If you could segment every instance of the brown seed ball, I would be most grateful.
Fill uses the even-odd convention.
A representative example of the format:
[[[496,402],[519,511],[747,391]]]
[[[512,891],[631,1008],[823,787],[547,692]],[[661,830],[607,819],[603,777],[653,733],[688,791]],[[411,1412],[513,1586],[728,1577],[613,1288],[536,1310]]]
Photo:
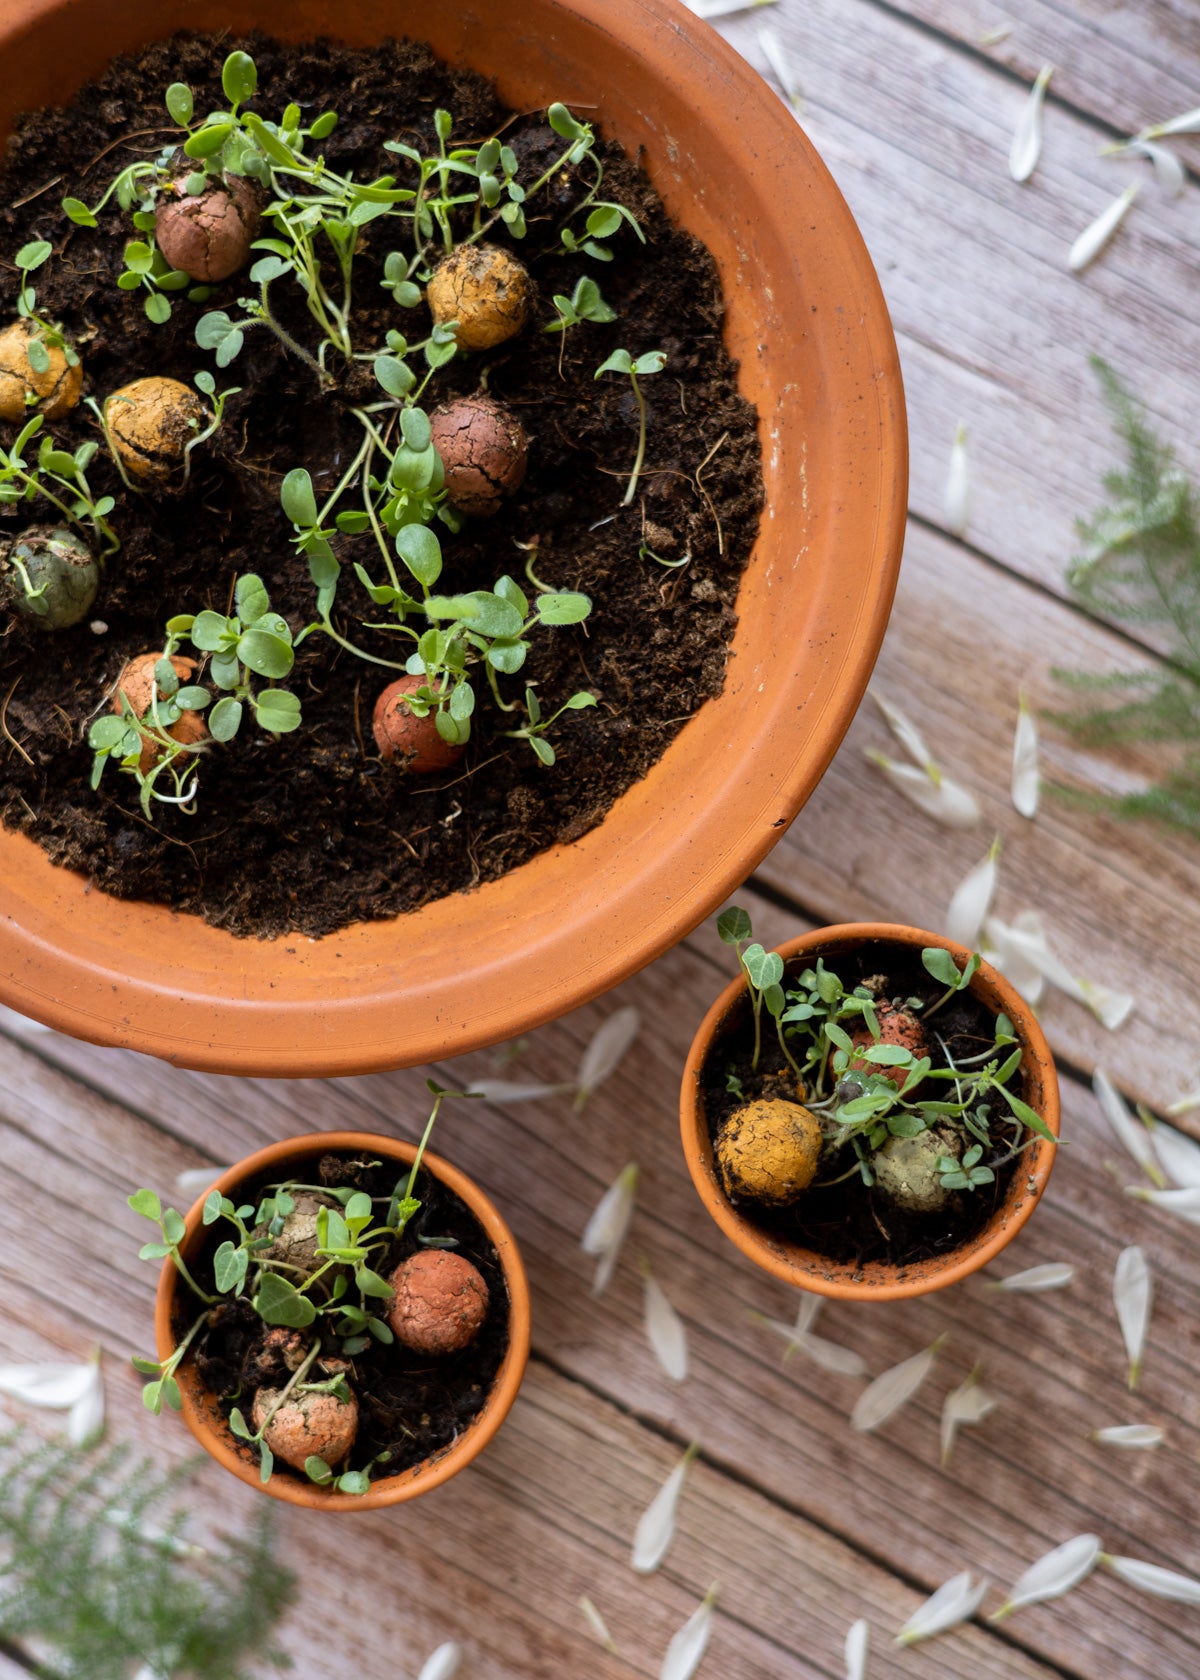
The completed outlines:
[[[893,1137],[873,1155],[871,1163],[877,1190],[889,1202],[912,1213],[925,1214],[939,1212],[952,1201],[954,1193],[942,1185],[937,1163],[943,1157],[960,1160],[961,1144],[958,1139],[938,1131],[925,1130],[913,1137]]]
[[[104,406],[105,419],[116,454],[130,476],[154,485],[166,482],[183,461],[185,449],[206,414],[198,395],[181,381],[153,375],[129,383],[108,397]]]
[[[909,1050],[918,1059],[927,1053],[927,1039],[922,1024],[911,1011],[882,1004],[876,1010],[880,1033],[879,1042],[901,1046]],[[909,1073],[869,1062],[862,1058],[851,1056],[845,1072],[849,1075],[869,1073],[881,1074],[903,1091],[908,1083]],[[851,1035],[853,1044],[859,1048],[868,1048],[876,1041],[870,1031],[864,1028]]]
[[[430,417],[432,440],[445,469],[445,486],[451,502],[464,513],[485,518],[498,512],[505,497],[515,491],[525,479],[529,439],[516,416],[496,399],[481,395],[460,398],[434,411]]]
[[[293,1468],[302,1471],[309,1456],[321,1457],[331,1467],[340,1463],[352,1448],[356,1437],[359,1411],[357,1399],[353,1395],[345,1402],[333,1394],[302,1392],[291,1397],[278,1409],[264,1433],[264,1439],[274,1455]],[[254,1428],[259,1429],[282,1391],[278,1389],[260,1388],[255,1395],[252,1411]]]
[[[21,423],[35,411],[52,420],[68,412],[79,403],[82,392],[83,368],[77,357],[73,366],[62,347],[45,346],[49,364],[44,373],[33,368],[28,355],[29,344],[39,330],[32,322],[21,319],[0,332],[0,418],[15,423]],[[35,398],[35,402],[26,402],[27,394]]]
[[[716,1140],[716,1160],[725,1190],[731,1197],[755,1200],[771,1206],[786,1206],[798,1199],[816,1175],[823,1140],[819,1122],[807,1108],[780,1098],[756,1099],[737,1109],[723,1124]]]
[[[307,1273],[316,1270],[318,1263],[316,1258],[318,1213],[321,1207],[328,1204],[316,1195],[300,1192],[293,1197],[295,1205],[292,1212],[284,1217],[282,1230],[269,1247],[259,1252],[264,1257],[281,1262]],[[266,1229],[260,1227],[256,1234],[266,1235]]]
[[[373,711],[373,732],[378,749],[385,762],[395,763],[402,769],[416,775],[430,774],[450,768],[461,755],[464,747],[444,740],[438,732],[433,714],[418,718],[408,707],[405,699],[425,684],[426,678],[406,675],[387,686],[378,697]]]
[[[435,324],[458,323],[454,336],[460,349],[481,350],[493,347],[521,333],[531,316],[533,301],[533,283],[523,264],[505,249],[488,244],[460,245],[439,263],[426,287],[426,300]]]
[[[198,195],[186,193],[186,176],[174,182],[159,198],[155,212],[155,239],[170,267],[187,274],[193,280],[209,284],[220,282],[237,272],[247,262],[252,242],[257,238],[261,219],[258,196],[248,181],[232,174],[222,182],[214,182]]]
[[[6,600],[14,610],[39,628],[49,630],[67,628],[80,622],[90,611],[100,586],[101,568],[90,550],[75,533],[65,527],[32,527],[0,549],[0,600]],[[28,594],[26,580],[36,594]]]
[[[396,1294],[389,1310],[389,1323],[397,1339],[415,1352],[432,1355],[450,1354],[467,1346],[476,1337],[488,1312],[489,1292],[485,1280],[477,1268],[462,1255],[447,1249],[425,1249],[409,1257],[394,1270],[389,1281]]]
[[[110,703],[113,712],[119,715],[123,712],[122,693],[126,697],[137,718],[144,719],[156,696],[162,698],[154,679],[155,666],[162,657],[160,653],[151,652],[138,656],[126,664],[120,675]],[[175,723],[167,728],[166,733],[184,746],[193,746],[207,738],[208,732],[202,714],[189,710],[182,713]],[[181,656],[173,656],[170,663],[181,683],[186,683],[196,670],[196,662]],[[143,774],[153,767],[160,754],[160,749],[153,740],[147,739],[138,765]]]

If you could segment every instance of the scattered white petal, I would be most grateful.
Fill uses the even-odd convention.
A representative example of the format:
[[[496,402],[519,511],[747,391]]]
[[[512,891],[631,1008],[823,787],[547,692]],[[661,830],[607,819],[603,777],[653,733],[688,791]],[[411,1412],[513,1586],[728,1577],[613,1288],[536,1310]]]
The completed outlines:
[[[581,1238],[581,1247],[584,1253],[598,1260],[592,1293],[598,1296],[604,1292],[614,1272],[633,1215],[639,1171],[637,1163],[629,1163],[601,1198],[590,1218]]]
[[[469,1094],[499,1104],[542,1100],[575,1089],[574,1083],[544,1083],[511,1081],[485,1078],[471,1082]]]
[[[955,1627],[976,1615],[991,1585],[985,1578],[975,1583],[970,1572],[964,1571],[945,1582],[917,1609],[900,1630],[895,1639],[895,1644],[907,1646],[932,1637]]]
[[[712,1610],[716,1600],[716,1588],[712,1587],[702,1603],[670,1641],[660,1672],[660,1680],[692,1680],[706,1651],[710,1636]]]
[[[866,1373],[865,1363],[859,1354],[848,1348],[812,1333],[803,1322],[807,1315],[808,1323],[816,1317],[816,1309],[807,1311],[803,1306],[794,1325],[768,1317],[758,1312],[750,1312],[752,1320],[779,1337],[786,1344],[782,1360],[785,1364],[798,1353],[823,1369],[835,1374],[853,1378],[862,1378]]]
[[[92,1360],[77,1364],[50,1363],[39,1365],[13,1365],[0,1367],[0,1394],[40,1409],[51,1410],[69,1410],[84,1400],[94,1385],[96,1368]]]
[[[1191,1111],[1200,1107],[1200,1087],[1197,1087],[1172,1103],[1165,1112],[1170,1116],[1175,1117]]]
[[[943,505],[944,516],[948,530],[954,535],[961,538],[965,535],[969,517],[970,489],[966,426],[960,422],[957,427],[950,455]]]
[[[984,926],[984,956],[1007,977],[1030,1006],[1035,1007],[1040,1002],[1046,986],[1043,958],[1048,951],[1044,926],[1038,911],[1027,910],[1020,913],[1010,925],[990,916]]]
[[[1101,1554],[1101,1544],[1097,1535],[1083,1533],[1063,1543],[1039,1559],[1022,1574],[1003,1605],[989,1619],[994,1622],[1001,1620],[1020,1608],[1061,1596],[1079,1584],[1090,1574]]]
[[[768,25],[760,28],[758,32],[758,44],[772,73],[789,104],[798,111],[802,105],[802,96],[800,86],[788,53],[774,28]]]
[[[612,1655],[619,1656],[619,1650],[600,1613],[588,1595],[582,1595],[578,1601],[579,1607],[590,1629],[600,1644]]]
[[[1102,1111],[1118,1141],[1138,1166],[1142,1168],[1155,1184],[1161,1187],[1164,1181],[1147,1128],[1135,1118],[1105,1070],[1097,1066],[1093,1079],[1093,1090]]]
[[[687,1332],[683,1321],[646,1263],[644,1267],[644,1324],[646,1336],[651,1348],[664,1372],[672,1381],[681,1382],[687,1377],[689,1360]]]
[[[688,5],[695,15],[706,20],[712,20],[746,10],[755,9],[768,5],[776,4],[778,0],[687,0]]]
[[[946,915],[944,931],[949,938],[973,950],[976,946],[994,897],[997,881],[1000,840],[997,836],[984,858],[967,873],[953,893]]]
[[[1181,196],[1187,185],[1187,175],[1184,165],[1176,153],[1169,148],[1143,136],[1138,136],[1128,142],[1123,150],[1145,157],[1152,162],[1157,183],[1161,190],[1174,199]]]
[[[1042,973],[1049,982],[1076,1000],[1086,1005],[1108,1030],[1114,1031],[1124,1024],[1135,1007],[1136,999],[1130,994],[1075,975],[1048,947],[1037,957]]]
[[[101,1438],[105,1425],[105,1390],[101,1370],[101,1354],[98,1348],[87,1365],[90,1382],[69,1410],[67,1422],[67,1436],[72,1445],[82,1448],[90,1446]]]
[[[1156,1121],[1150,1131],[1156,1158],[1168,1178],[1181,1188],[1200,1188],[1200,1144],[1174,1127]]]
[[[1160,1598],[1192,1605],[1200,1605],[1200,1580],[1140,1560],[1110,1555],[1105,1560],[1109,1568],[1121,1579],[1141,1590]]]
[[[689,1466],[698,1450],[698,1443],[692,1442],[638,1521],[631,1556],[632,1567],[639,1573],[651,1573],[658,1569],[667,1554],[674,1536],[677,1507]]]
[[[1109,242],[1127,213],[1139,191],[1140,182],[1132,182],[1077,238],[1071,247],[1067,262],[1071,270],[1080,271],[1091,263]]]
[[[974,826],[980,819],[980,807],[970,792],[938,771],[936,776],[914,766],[893,761],[879,751],[869,750],[866,755],[883,773],[895,789],[925,813],[946,826],[964,828]]]
[[[844,1653],[846,1667],[846,1680],[865,1680],[867,1662],[869,1651],[869,1622],[865,1619],[858,1619],[848,1630],[845,1640]]]
[[[1148,1203],[1174,1215],[1193,1225],[1200,1225],[1200,1188],[1193,1186],[1184,1188],[1161,1190],[1138,1185],[1126,1187],[1126,1194],[1134,1198]]]
[[[1200,106],[1162,123],[1154,125],[1143,131],[1141,138],[1156,139],[1176,134],[1200,132]]]
[[[1152,1425],[1132,1424],[1105,1427],[1092,1432],[1091,1439],[1099,1444],[1128,1449],[1145,1450],[1155,1448],[1165,1441],[1165,1432],[1160,1428]]]
[[[989,48],[1000,44],[1012,34],[1013,24],[1002,24],[987,30],[978,36],[978,44],[984,48]]]
[[[1003,1279],[988,1280],[991,1288],[1008,1292],[1038,1293],[1061,1289],[1069,1286],[1075,1279],[1075,1267],[1068,1263],[1049,1262],[1027,1269]]]
[[[208,1190],[229,1168],[222,1166],[213,1166],[186,1170],[175,1177],[175,1188],[182,1195],[186,1195],[195,1199]]]
[[[1036,167],[1042,149],[1043,115],[1044,101],[1048,83],[1053,73],[1053,65],[1045,64],[1038,73],[1016,127],[1011,144],[1009,158],[1009,170],[1014,181],[1022,183],[1029,179]]]
[[[575,1080],[577,1091],[575,1102],[576,1111],[582,1109],[589,1097],[615,1072],[640,1031],[641,1017],[639,1010],[633,1006],[625,1006],[606,1018],[599,1026],[582,1054]]]
[[[995,1410],[998,1403],[979,1383],[977,1370],[973,1370],[959,1386],[948,1393],[943,1404],[940,1435],[941,1461],[943,1467],[949,1462],[959,1427],[980,1424]]]
[[[804,1337],[811,1332],[824,1304],[824,1299],[820,1295],[801,1291],[795,1324],[796,1333]]]
[[[1145,1342],[1153,1301],[1153,1280],[1144,1251],[1135,1245],[1123,1250],[1118,1258],[1114,1272],[1113,1299],[1129,1362],[1128,1385],[1130,1389],[1136,1388],[1140,1376]]]
[[[458,1672],[463,1654],[460,1646],[453,1642],[446,1642],[439,1646],[429,1657],[420,1671],[419,1680],[450,1680]]]
[[[860,1396],[851,1413],[851,1425],[856,1431],[864,1432],[876,1429],[914,1396],[930,1372],[937,1354],[946,1339],[944,1335],[938,1337],[930,1346],[890,1368],[869,1384]]]
[[[1031,819],[1035,816],[1038,808],[1040,790],[1039,745],[1035,719],[1025,700],[1024,692],[1020,690],[1018,698],[1019,707],[1013,747],[1011,794],[1013,805],[1022,816]]]
[[[936,768],[932,755],[915,724],[896,706],[872,687],[869,691],[871,696],[892,733],[915,764],[932,776]]]

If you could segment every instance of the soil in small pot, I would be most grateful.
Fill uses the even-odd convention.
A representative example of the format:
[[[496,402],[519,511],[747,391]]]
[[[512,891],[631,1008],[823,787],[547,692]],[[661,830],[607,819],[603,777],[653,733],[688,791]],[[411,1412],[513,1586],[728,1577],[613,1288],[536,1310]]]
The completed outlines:
[[[899,1205],[862,1181],[852,1149],[845,1147],[834,1162],[824,1156],[815,1180],[792,1204],[775,1208],[745,1197],[730,1198],[738,1213],[768,1235],[805,1247],[839,1264],[862,1265],[874,1262],[902,1268],[952,1252],[980,1233],[1005,1200],[1015,1173],[1026,1170],[1024,1153],[998,1166],[993,1182],[951,1194],[945,1207],[927,1214]],[[723,1123],[745,1104],[763,1096],[799,1102],[794,1076],[780,1050],[772,1022],[764,1014],[762,1050],[757,1071],[752,1068],[753,1028],[749,999],[743,997],[729,1014],[715,1038],[701,1079],[704,1114],[714,1149]],[[879,999],[922,1000],[916,1018],[945,992],[926,971],[917,952],[884,944],[868,944],[853,952],[826,955],[825,966],[838,975],[848,991],[867,981]],[[927,1052],[934,1068],[956,1065],[994,1045],[995,1014],[967,990],[952,997],[929,1022]],[[787,964],[785,990],[816,958],[810,955]],[[1008,1085],[1018,1097],[1028,1097],[1023,1066]],[[1008,1152],[1006,1144],[984,1154],[983,1163]]]
[[[466,1258],[482,1275],[488,1294],[487,1313],[477,1334],[463,1349],[433,1356],[412,1351],[398,1340],[389,1345],[374,1341],[350,1359],[346,1377],[358,1404],[358,1429],[345,1469],[363,1469],[385,1451],[391,1457],[371,1470],[372,1485],[409,1470],[451,1445],[472,1423],[487,1400],[509,1345],[510,1303],[504,1273],[493,1244],[464,1201],[423,1167],[413,1191],[422,1206],[386,1252],[373,1255],[373,1265],[386,1279],[410,1256],[440,1252],[429,1243],[447,1244],[445,1251]],[[227,1418],[236,1405],[248,1419],[256,1390],[282,1388],[290,1376],[296,1335],[307,1345],[312,1333],[267,1328],[245,1298],[229,1298],[214,1310],[193,1346],[196,1372]],[[370,1164],[354,1157],[328,1154],[304,1169],[314,1185],[360,1190],[384,1200],[407,1181],[407,1169],[394,1162]],[[197,1253],[193,1272],[202,1289],[213,1289],[213,1257],[224,1234],[218,1225]],[[181,1340],[196,1316],[196,1298],[181,1286],[172,1331]],[[264,1177],[238,1189],[241,1200],[256,1205],[277,1179]],[[274,1475],[297,1475],[276,1457]],[[375,1303],[381,1318],[388,1318],[389,1302]],[[338,1344],[330,1339],[329,1350],[336,1355]]]
[[[255,291],[244,272],[216,285],[203,305],[177,295],[168,322],[149,322],[140,292],[117,289],[131,218],[111,200],[93,228],[69,225],[58,206],[67,194],[93,203],[121,164],[155,155],[176,134],[162,105],[168,83],[190,84],[197,112],[224,107],[220,65],[234,47],[251,52],[259,69],[256,108],[273,118],[293,98],[307,117],[336,108],[339,124],[319,146],[332,168],[366,181],[401,168],[384,140],[435,152],[434,109],[453,112],[453,142],[502,132],[528,178],[563,150],[541,114],[509,114],[482,76],[448,68],[419,43],[387,41],[370,50],[184,33],[114,64],[68,106],[19,119],[0,176],[0,321],[14,311],[18,282],[10,259],[27,240],[51,241],[55,254],[33,277],[40,309],[80,348],[87,393],[98,399],[152,373],[191,383],[198,369],[216,371],[218,389],[237,384],[219,431],[196,450],[183,494],[140,498],[124,487],[103,447],[88,471],[94,493],[117,498],[110,519],[122,541],[85,620],[53,634],[14,612],[0,619],[0,818],[105,891],[195,913],[239,935],[324,934],[359,919],[388,917],[505,873],[551,843],[580,838],[661,755],[685,720],[723,685],[738,582],[755,538],[763,495],[756,421],[721,342],[722,290],[708,251],[671,222],[639,167],[600,135],[604,199],[631,209],[647,237],[643,245],[627,222],[610,240],[613,262],[563,252],[557,230],[582,187],[565,169],[531,208],[524,240],[488,234],[527,263],[537,290],[532,322],[520,337],[441,367],[424,400],[430,408],[484,391],[513,411],[530,442],[525,478],[494,513],[443,537],[444,591],[488,589],[507,571],[533,596],[524,568],[535,545],[537,575],[556,589],[586,592],[594,604],[587,623],[539,630],[520,678],[501,679],[510,703],[533,682],[545,713],[582,689],[598,702],[559,720],[552,769],[506,732],[523,719],[494,709],[482,680],[468,748],[450,769],[419,779],[382,759],[370,731],[375,698],[397,673],[360,661],[318,633],[300,647],[289,683],[304,707],[301,729],[271,736],[246,724],[236,743],[205,748],[197,813],[157,804],[152,826],[138,807],[136,782],[113,769],[92,792],[87,730],[125,661],[163,645],[163,623],[177,612],[228,611],[234,577],[256,572],[294,634],[314,619],[314,588],[279,499],[284,474],[305,466],[320,499],[334,486],[362,435],[347,409],[375,395],[368,364],[340,365],[330,392],[261,328],[223,373],[193,337],[200,316]],[[402,237],[368,220],[355,259],[354,342],[376,346],[395,328],[417,343],[431,328],[426,303],[402,311],[381,284],[384,256]],[[358,625],[379,617],[352,569],[372,559],[369,534],[333,538],[343,568],[335,617],[369,653],[401,660],[412,645]],[[646,465],[632,506],[620,504],[637,445],[639,415],[628,377],[593,375],[615,348],[666,351],[666,369],[641,383],[649,417]],[[554,294],[568,295],[586,274],[618,317],[548,334]],[[270,292],[280,323],[304,344],[315,336],[300,290],[290,278]],[[46,427],[70,451],[101,435],[83,404]],[[0,508],[0,539],[46,516],[37,502]],[[17,428],[0,424],[6,448]]]

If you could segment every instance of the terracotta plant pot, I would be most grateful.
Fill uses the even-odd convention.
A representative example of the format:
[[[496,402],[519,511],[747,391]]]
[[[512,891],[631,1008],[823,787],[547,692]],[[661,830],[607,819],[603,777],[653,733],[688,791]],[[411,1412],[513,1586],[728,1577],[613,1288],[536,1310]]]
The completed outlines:
[[[185,1359],[176,1373],[181,1390],[183,1419],[203,1448],[222,1466],[251,1487],[289,1503],[324,1511],[364,1511],[401,1503],[431,1491],[464,1469],[493,1438],[514,1402],[526,1368],[530,1342],[530,1301],[525,1269],[511,1233],[492,1203],[470,1179],[443,1158],[426,1150],[422,1165],[459,1197],[482,1226],[496,1252],[508,1288],[510,1324],[508,1348],[484,1407],[454,1443],[407,1471],[377,1480],[363,1496],[326,1490],[279,1467],[266,1484],[261,1481],[257,1459],[233,1435],[211,1392],[200,1382],[190,1357]],[[238,1187],[269,1172],[284,1178],[331,1150],[364,1153],[396,1162],[401,1171],[412,1164],[417,1149],[407,1142],[373,1133],[329,1132],[290,1139],[255,1152],[218,1177],[189,1211],[181,1251],[186,1261],[196,1255],[206,1233],[201,1221],[204,1201],[213,1188],[239,1201]],[[156,1297],[155,1332],[159,1360],[168,1359],[176,1344],[173,1324],[180,1295],[190,1293],[171,1260],[164,1262]]]
[[[63,102],[112,57],[179,30],[261,30],[303,40],[326,32],[358,46],[404,32],[428,40],[442,57],[489,75],[511,109],[528,110],[558,99],[596,113],[605,131],[643,161],[670,214],[707,244],[720,270],[727,308],[726,339],[760,420],[767,501],[760,536],[737,598],[738,623],[724,692],[690,719],[651,771],[580,841],[548,850],[502,878],[391,921],[360,924],[324,938],[241,939],[160,906],[115,900],[54,865],[30,839],[0,832],[0,1000],[54,1027],[96,1042],[131,1047],[188,1066],[249,1075],[338,1075],[436,1060],[519,1034],[598,996],[671,947],[750,872],[784,831],[825,771],[862,697],[888,618],[902,548],[907,490],[907,446],[900,372],[890,321],[871,262],[843,199],[790,111],[730,47],[677,0],[526,0],[516,27],[506,0],[449,0],[433,8],[399,0],[300,0],[286,9],[264,0],[9,0],[0,23],[0,128],[21,108]]]
[[[746,982],[741,976],[730,983],[708,1011],[693,1042],[684,1071],[681,1093],[681,1134],[687,1164],[704,1205],[725,1234],[753,1263],[785,1282],[816,1293],[842,1299],[884,1301],[926,1294],[956,1282],[992,1261],[1029,1219],[1048,1181],[1057,1151],[1056,1145],[1036,1137],[1009,1185],[1005,1198],[984,1228],[956,1250],[902,1267],[876,1261],[859,1265],[835,1260],[761,1229],[732,1204],[716,1174],[703,1093],[704,1070],[731,1014],[746,996]],[[1023,1051],[1024,1097],[1058,1137],[1060,1115],[1057,1077],[1051,1051],[1032,1011],[999,972],[984,962],[968,988],[994,1014],[1007,1013]],[[821,957],[836,970],[838,956],[878,943],[882,964],[885,944],[899,945],[913,952],[935,945],[950,951],[961,970],[970,955],[964,947],[937,935],[906,926],[866,923],[821,928],[777,947],[789,969],[801,958],[806,967]]]

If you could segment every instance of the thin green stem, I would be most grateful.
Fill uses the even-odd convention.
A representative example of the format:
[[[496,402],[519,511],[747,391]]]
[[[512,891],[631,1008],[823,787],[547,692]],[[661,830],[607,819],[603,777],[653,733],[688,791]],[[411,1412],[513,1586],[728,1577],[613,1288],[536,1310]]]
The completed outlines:
[[[632,503],[644,461],[647,437],[647,417],[645,404],[636,374],[632,370],[629,375],[639,411],[639,442],[634,464],[622,505],[627,506]]]

